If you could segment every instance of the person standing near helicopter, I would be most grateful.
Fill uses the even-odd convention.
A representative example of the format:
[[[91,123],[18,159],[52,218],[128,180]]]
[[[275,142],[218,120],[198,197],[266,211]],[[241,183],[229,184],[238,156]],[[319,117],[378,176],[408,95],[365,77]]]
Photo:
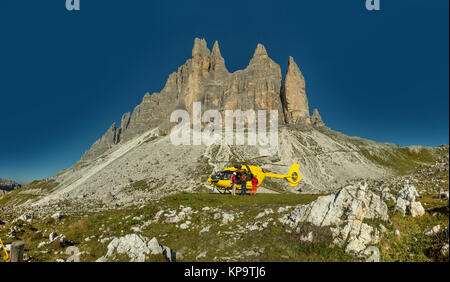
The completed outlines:
[[[247,178],[248,178],[246,173],[244,171],[241,177],[241,195],[246,195],[246,190]]]
[[[256,176],[253,175],[252,180],[251,178],[252,184],[252,194],[255,195],[256,195],[257,191],[258,179],[257,180]]]
[[[235,196],[236,192],[237,178],[236,174],[238,173],[234,172],[231,179],[232,187],[232,195]]]

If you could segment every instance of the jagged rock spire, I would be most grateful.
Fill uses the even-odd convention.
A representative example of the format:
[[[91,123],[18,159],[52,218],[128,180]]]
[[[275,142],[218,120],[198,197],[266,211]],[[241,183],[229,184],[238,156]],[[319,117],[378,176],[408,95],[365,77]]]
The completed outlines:
[[[298,66],[292,57],[289,57],[289,61],[287,70],[281,93],[282,98],[285,117],[285,121],[288,123],[296,123],[302,120],[306,121],[308,123],[310,122],[309,115],[309,107],[307,97],[306,98],[305,82],[304,78]]]
[[[216,40],[215,42],[211,53],[210,70],[213,74],[213,79],[221,78],[225,75],[229,74],[229,73],[225,65],[225,62],[221,54],[218,42]]]
[[[257,48],[255,50],[253,57],[268,57],[268,56],[267,52],[265,48],[262,44],[258,43]]]
[[[249,64],[250,65],[252,65],[260,63],[263,61],[267,60],[265,59],[270,59],[267,52],[265,48],[262,44],[258,43],[258,44],[254,52],[254,54]]]
[[[203,39],[195,38],[194,42],[194,46],[192,52],[192,57],[201,56],[205,57],[210,55],[210,51],[207,47],[207,44],[205,39]]]
[[[271,59],[262,44],[257,45],[250,65],[243,69],[230,74],[226,68],[217,40],[210,50],[205,39],[195,38],[192,50],[192,58],[188,58],[185,63],[169,76],[164,87],[159,93],[147,94],[142,98],[142,103],[135,107],[132,113],[123,116],[120,127],[116,128],[115,124],[103,137],[97,141],[85,155],[83,159],[92,159],[103,153],[118,142],[125,142],[153,128],[158,127],[164,130],[170,130],[171,125],[168,118],[175,109],[184,109],[191,113],[193,102],[202,101],[202,109],[278,110],[281,115],[283,111],[283,105],[280,98],[280,91],[282,84],[282,78],[280,66]],[[285,121],[281,117],[280,122]]]
[[[320,114],[319,113],[318,109],[314,109],[313,114],[311,117],[311,122],[314,126],[319,127],[325,126],[325,124],[322,119]]]
[[[213,48],[211,54],[212,57],[217,57],[222,58],[219,46],[218,41],[216,40],[213,46]]]

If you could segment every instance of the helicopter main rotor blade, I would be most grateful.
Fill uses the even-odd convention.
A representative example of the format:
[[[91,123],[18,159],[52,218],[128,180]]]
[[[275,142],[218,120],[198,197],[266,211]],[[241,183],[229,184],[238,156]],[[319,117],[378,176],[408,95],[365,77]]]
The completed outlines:
[[[289,166],[284,164],[280,164],[266,163],[262,163],[258,165],[266,165],[281,166]]]
[[[246,160],[242,160],[242,162],[247,162],[259,159],[269,157],[267,156],[260,156],[258,157],[253,158]]]

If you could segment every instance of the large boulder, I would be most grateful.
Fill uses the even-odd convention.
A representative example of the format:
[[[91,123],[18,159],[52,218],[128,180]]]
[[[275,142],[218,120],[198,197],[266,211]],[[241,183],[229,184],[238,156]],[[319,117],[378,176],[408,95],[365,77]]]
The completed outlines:
[[[358,186],[350,185],[333,194],[320,197],[315,201],[307,205],[299,205],[289,214],[279,219],[281,222],[295,229],[304,223],[309,223],[319,227],[329,227],[332,233],[334,243],[341,246],[347,242],[346,252],[363,255],[363,252],[369,244],[375,244],[379,242],[381,234],[377,227],[370,224],[370,220],[376,220],[389,221],[387,206],[378,195],[368,190],[367,185],[360,185]]]
[[[425,214],[425,210],[420,202],[414,202],[410,204],[410,208],[409,210],[411,214],[412,217],[421,216],[423,216]]]
[[[102,257],[97,260],[98,262],[102,262],[106,261],[111,258],[116,254],[122,254],[126,255],[130,258],[130,262],[145,262],[145,261],[149,255],[153,255],[162,254],[169,261],[176,261],[176,253],[169,248],[158,243],[156,238],[149,240],[147,237],[135,234],[129,234],[125,236],[118,238],[114,238],[109,244],[107,248],[108,250],[106,255]]]

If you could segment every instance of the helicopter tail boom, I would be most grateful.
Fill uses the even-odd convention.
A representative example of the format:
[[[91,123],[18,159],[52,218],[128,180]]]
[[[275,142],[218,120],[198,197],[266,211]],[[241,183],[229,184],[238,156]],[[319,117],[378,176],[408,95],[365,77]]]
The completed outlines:
[[[297,186],[301,179],[301,174],[300,176],[299,169],[300,165],[296,163],[294,163],[286,175],[270,173],[265,173],[265,177],[284,179],[285,179],[289,182],[290,186]]]

